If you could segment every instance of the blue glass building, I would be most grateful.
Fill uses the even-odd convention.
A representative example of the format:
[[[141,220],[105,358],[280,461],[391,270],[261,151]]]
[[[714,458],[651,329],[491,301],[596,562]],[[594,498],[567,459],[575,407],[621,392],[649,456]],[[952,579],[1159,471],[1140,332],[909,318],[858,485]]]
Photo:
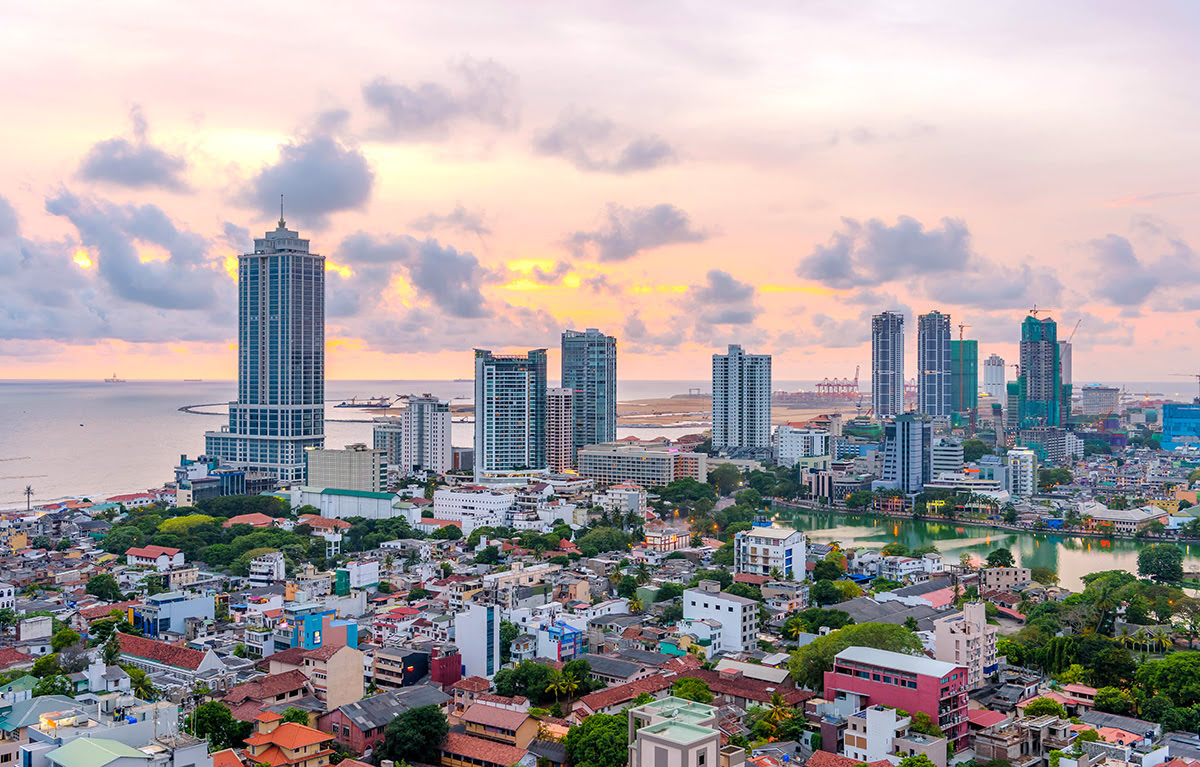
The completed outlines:
[[[1200,449],[1200,401],[1191,404],[1175,403],[1167,403],[1162,406],[1163,414],[1162,448],[1166,450],[1177,450],[1185,448]]]
[[[545,348],[532,350],[525,355],[495,355],[491,351],[476,349],[475,354],[475,412],[474,457],[476,478],[517,470],[541,470],[547,467],[546,413],[547,401],[547,365]]]
[[[288,482],[304,482],[306,468],[305,449],[324,447],[324,257],[309,252],[309,241],[286,227],[281,216],[277,229],[254,241],[254,250],[239,257],[238,401],[230,403],[228,426],[206,434],[206,454],[237,467],[261,471]]]
[[[616,434],[616,339],[590,327],[587,331],[566,330],[561,335],[561,375],[562,387],[571,390],[573,414],[572,460],[581,447],[615,441]]]

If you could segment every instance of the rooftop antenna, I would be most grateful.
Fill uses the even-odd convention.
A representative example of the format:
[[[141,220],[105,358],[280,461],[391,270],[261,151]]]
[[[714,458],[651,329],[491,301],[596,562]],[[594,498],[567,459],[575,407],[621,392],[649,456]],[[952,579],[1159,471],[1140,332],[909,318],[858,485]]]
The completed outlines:
[[[284,209],[284,196],[281,192],[280,199],[280,218],[278,224],[280,229],[285,228]]]

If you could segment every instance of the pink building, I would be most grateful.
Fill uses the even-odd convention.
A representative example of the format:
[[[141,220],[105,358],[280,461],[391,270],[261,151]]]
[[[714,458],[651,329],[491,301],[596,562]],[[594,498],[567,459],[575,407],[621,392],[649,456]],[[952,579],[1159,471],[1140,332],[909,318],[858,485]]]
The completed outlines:
[[[902,709],[911,714],[923,711],[942,729],[957,751],[967,747],[967,670],[963,666],[934,660],[922,655],[917,656],[863,647],[849,647],[836,655],[833,668],[824,675],[824,698],[831,700],[851,699],[856,710],[877,704]]]

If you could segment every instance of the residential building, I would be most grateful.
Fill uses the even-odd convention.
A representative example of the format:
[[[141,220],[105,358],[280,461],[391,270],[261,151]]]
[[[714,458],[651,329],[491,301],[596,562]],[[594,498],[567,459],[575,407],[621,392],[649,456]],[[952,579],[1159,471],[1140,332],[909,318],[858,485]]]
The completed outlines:
[[[858,709],[879,705],[901,708],[911,713],[921,712],[929,715],[932,721],[944,732],[956,751],[967,747],[967,671],[963,666],[930,659],[922,655],[910,655],[864,647],[849,647],[835,655],[833,669],[824,674],[824,696],[827,700],[844,701]]]
[[[1013,448],[1008,451],[1006,458],[1007,462],[1008,490],[1013,496],[1024,497],[1030,497],[1037,492],[1037,457],[1033,450],[1025,448]]]
[[[989,762],[1003,761],[1016,765],[1028,765],[1050,763],[1052,751],[1069,751],[1076,736],[1070,721],[1051,715],[1035,718],[1023,718],[1014,719],[1007,717],[976,732],[973,740],[977,759]],[[1082,765],[1088,762],[1079,759],[1075,764]]]
[[[994,591],[1009,591],[1028,584],[1032,582],[1031,568],[1021,567],[987,567],[980,570],[978,574],[979,580],[979,590],[981,594]]]
[[[925,482],[932,479],[932,443],[933,423],[913,414],[898,415],[884,425],[884,456],[881,478],[873,483],[873,489],[898,490],[911,495],[921,491]]]
[[[500,668],[500,654],[501,650],[500,631],[501,618],[500,609],[494,605],[469,604],[454,615],[454,642],[461,654],[463,671],[466,676],[478,676],[491,679]]]
[[[977,411],[979,386],[978,369],[978,340],[950,340],[950,377],[951,381],[950,410],[957,413],[969,413]]]
[[[918,401],[917,412],[935,418],[946,416],[951,412],[952,383],[951,378],[951,336],[949,315],[936,311],[918,316],[917,368]]]
[[[722,733],[718,723],[718,708],[671,696],[628,709],[629,767],[744,767],[745,752],[737,746],[722,746]]]
[[[779,465],[789,467],[795,465],[798,459],[803,458],[829,455],[831,434],[822,430],[795,427],[788,425],[781,425],[775,430],[774,439],[775,460]]]
[[[996,402],[1003,402],[1006,397],[1006,377],[1007,373],[1005,360],[998,355],[993,353],[983,362],[984,372],[984,392]]]
[[[155,637],[168,632],[183,636],[187,619],[211,620],[215,619],[215,603],[212,596],[191,594],[184,592],[176,591],[152,595],[145,598],[144,603],[130,608],[132,625],[143,632],[146,636]]]
[[[475,486],[453,488],[440,488],[434,492],[432,511],[435,519],[461,523],[464,534],[468,535],[479,526],[499,527],[504,525],[506,515],[516,504],[516,494]]]
[[[633,484],[615,484],[609,486],[604,493],[594,493],[592,502],[606,510],[611,514],[616,513],[626,515],[630,513],[643,514],[647,511],[647,494],[645,489],[639,485]]]
[[[238,258],[238,399],[230,404],[228,425],[205,434],[206,455],[236,467],[260,470],[285,482],[305,481],[305,450],[324,447],[324,313],[325,257],[309,252],[309,241],[287,227],[281,214],[277,229],[254,241],[254,250]]]
[[[305,452],[307,463],[307,485],[311,487],[366,492],[383,492],[387,486],[387,454],[385,450],[369,448],[363,443],[347,444],[344,450],[311,448]]]
[[[448,733],[441,745],[440,767],[533,767],[537,762],[537,756],[528,750],[453,731]]]
[[[988,624],[984,602],[977,601],[965,604],[961,613],[942,617],[934,620],[935,646],[935,657],[938,660],[966,668],[968,689],[973,690],[983,687],[997,670],[996,646],[998,626]]]
[[[1081,413],[1088,415],[1107,415],[1120,411],[1120,388],[1112,386],[1104,386],[1097,384],[1090,384],[1080,389],[1081,399]]]
[[[887,760],[890,756],[898,754],[907,756],[919,753],[927,755],[936,767],[946,767],[946,740],[915,733],[910,730],[912,717],[901,715],[897,709],[875,704],[860,710],[847,717],[843,743],[842,755],[858,762],[872,764]]]
[[[280,550],[263,554],[250,560],[249,565],[249,585],[253,588],[261,588],[284,580],[286,572],[285,556]]]
[[[489,350],[476,349],[475,354],[475,392],[474,471],[477,479],[518,469],[546,469],[546,349],[531,350],[522,356],[495,355]]]
[[[1191,404],[1175,403],[1167,403],[1162,406],[1163,427],[1162,432],[1162,446],[1164,450],[1173,450],[1186,449],[1193,450],[1200,449],[1200,400]]]
[[[285,705],[311,695],[313,691],[311,683],[302,671],[293,667],[286,671],[277,671],[251,681],[235,685],[221,698],[221,702],[229,709],[233,717],[241,721],[252,722],[264,710],[271,706]],[[271,660],[284,653],[278,653],[269,657]],[[287,652],[305,652],[302,650],[288,650]]]
[[[667,528],[658,530],[646,530],[644,545],[648,550],[660,553],[667,553],[671,551],[688,548],[690,544],[691,534],[685,530],[681,531]]]
[[[443,474],[451,470],[453,462],[453,449],[451,441],[451,418],[450,403],[428,394],[408,396],[406,409],[397,417],[375,418],[374,446],[387,451],[389,464],[396,465],[402,474],[426,473]]]
[[[165,572],[176,567],[182,567],[185,563],[185,556],[180,549],[151,545],[131,548],[125,552],[127,564],[133,567],[153,567],[159,572]]]
[[[887,311],[872,317],[872,406],[875,417],[882,418],[904,412],[904,315],[896,311]]]
[[[333,751],[332,747],[333,735],[293,722],[283,722],[280,714],[268,711],[258,715],[255,720],[255,733],[245,739],[248,750],[248,759],[255,763],[265,763],[275,767],[328,767]]]
[[[659,442],[620,442],[585,446],[578,451],[578,472],[581,477],[594,480],[598,484],[635,484],[646,487],[666,486],[676,479],[689,478],[702,482],[707,481],[709,455],[684,449],[663,441]]]
[[[1064,391],[1061,377],[1060,350],[1057,337],[1057,325],[1052,318],[1039,319],[1035,316],[1029,316],[1023,321],[1020,345],[1020,363],[1018,380],[1018,427],[1023,428],[1034,426],[1062,426],[1063,397]],[[1067,391],[1069,411],[1069,386]]]
[[[575,659],[587,650],[586,633],[578,628],[563,621],[552,621],[537,627],[534,633],[536,640],[536,656],[546,658],[559,662],[567,662]]]
[[[729,345],[727,355],[714,354],[712,360],[712,446],[714,450],[725,450],[733,448],[770,448],[771,441],[771,355],[746,354],[739,345]]]
[[[274,654],[263,660],[269,664],[269,673],[272,677],[298,671],[304,675],[318,700],[326,703],[326,709],[330,710],[361,699],[363,694],[364,653],[357,648],[343,645],[325,645],[314,649],[292,648]]]
[[[404,711],[432,704],[446,711],[451,697],[434,686],[421,684],[398,690],[384,692],[357,700],[329,710],[327,714],[322,715],[318,723],[319,728],[332,733],[335,741],[345,746],[353,753],[362,754],[373,749],[384,739],[386,726]]]
[[[481,702],[476,702],[469,706],[459,717],[465,728],[465,734],[525,749],[536,736],[539,729],[539,723],[527,711],[510,709]]]
[[[584,446],[611,442],[616,439],[616,339],[590,327],[585,331],[565,330],[561,338],[561,387],[572,392],[573,425],[572,432],[572,464],[575,459],[575,453]]]
[[[682,596],[685,620],[713,620],[722,626],[719,646],[714,646],[713,652],[727,651],[738,652],[756,649],[758,633],[758,601],[721,592],[719,582],[702,579],[696,588],[686,589]]]
[[[224,689],[228,681],[223,675],[227,668],[212,650],[202,651],[170,644],[145,637],[117,633],[123,663],[132,665],[150,674],[161,673],[185,683],[189,690],[194,682],[205,680],[211,689]]]
[[[751,529],[736,533],[734,540],[734,560],[735,572],[771,576],[781,578],[789,576],[796,580],[806,579],[806,534],[798,529],[775,527],[752,527]]]
[[[574,426],[573,391],[567,388],[549,388],[547,392],[547,463],[551,472],[560,473],[570,470],[574,464]]]

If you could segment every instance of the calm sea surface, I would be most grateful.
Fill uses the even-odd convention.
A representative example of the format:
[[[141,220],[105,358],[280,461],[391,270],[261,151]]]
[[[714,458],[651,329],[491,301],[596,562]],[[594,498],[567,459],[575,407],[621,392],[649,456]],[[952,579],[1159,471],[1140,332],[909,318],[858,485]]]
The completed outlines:
[[[26,484],[34,488],[34,501],[81,495],[103,496],[149,489],[173,478],[172,470],[183,453],[194,457],[204,451],[203,433],[228,421],[224,404],[202,409],[208,414],[180,413],[180,406],[226,402],[237,396],[234,381],[131,381],[119,384],[77,381],[0,381],[0,509],[24,505]],[[372,440],[371,411],[332,406],[346,399],[426,392],[468,403],[474,394],[471,381],[327,381],[326,444],[332,447]],[[673,396],[695,388],[706,394],[712,390],[708,381],[621,381],[617,392],[620,400]],[[696,427],[675,428],[618,428],[618,437],[680,436],[700,430]],[[454,423],[452,440],[456,446],[471,446],[473,434],[471,423]],[[780,382],[776,385],[793,390],[814,382]]]

